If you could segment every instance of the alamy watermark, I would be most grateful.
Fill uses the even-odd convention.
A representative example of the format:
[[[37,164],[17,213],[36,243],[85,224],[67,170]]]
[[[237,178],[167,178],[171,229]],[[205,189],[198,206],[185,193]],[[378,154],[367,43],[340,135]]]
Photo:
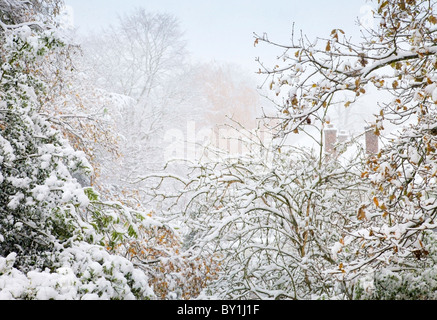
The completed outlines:
[[[194,121],[188,121],[184,129],[173,128],[166,131],[163,136],[164,150],[164,160],[168,161],[177,159],[182,160],[195,161],[206,156],[211,159],[218,157],[235,156],[240,156],[255,153],[264,147],[268,148],[273,142],[272,134],[267,130],[252,129],[252,130],[223,125],[212,128],[202,127]]]

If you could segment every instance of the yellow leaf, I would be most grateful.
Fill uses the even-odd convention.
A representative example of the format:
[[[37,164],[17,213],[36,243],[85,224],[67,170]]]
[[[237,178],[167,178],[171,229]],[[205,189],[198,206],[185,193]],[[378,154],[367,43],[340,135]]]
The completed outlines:
[[[366,207],[362,206],[360,209],[359,207],[358,214],[357,218],[360,220],[365,220],[366,218],[366,214],[364,208]]]
[[[326,51],[328,52],[331,51],[331,47],[330,42],[329,40],[326,47]]]
[[[377,198],[375,196],[373,199],[374,204],[378,207],[379,207],[379,202]]]
[[[389,1],[384,1],[380,6],[378,10],[378,12],[381,12],[383,8],[389,4]]]
[[[338,40],[338,36],[337,29],[333,29],[335,30],[332,30],[331,35],[333,38],[333,39]]]
[[[358,88],[361,82],[361,79],[359,78],[358,77],[355,81],[355,86]]]
[[[380,136],[380,132],[379,128],[375,128],[374,134],[377,136]]]

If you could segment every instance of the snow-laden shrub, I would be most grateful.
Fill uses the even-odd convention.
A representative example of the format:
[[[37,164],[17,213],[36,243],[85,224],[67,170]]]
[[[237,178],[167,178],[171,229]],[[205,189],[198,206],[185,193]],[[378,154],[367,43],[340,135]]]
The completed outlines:
[[[50,124],[37,113],[43,93],[44,85],[32,70],[37,67],[38,60],[44,58],[44,51],[63,44],[47,33],[40,36],[34,34],[28,26],[5,34],[5,43],[2,49],[2,57],[6,62],[1,66],[0,101],[0,206],[1,210],[0,223],[0,255],[6,256],[13,252],[18,252],[16,263],[21,266],[44,266],[47,258],[44,252],[50,252],[58,240],[65,240],[74,237],[82,237],[81,232],[82,227],[76,211],[86,207],[90,202],[79,183],[71,176],[74,172],[88,168],[87,161],[81,154],[76,153]]]
[[[337,251],[331,249],[341,236],[343,232],[358,222],[355,209],[365,195],[365,188],[357,183],[361,173],[359,158],[341,162],[328,157],[321,159],[316,151],[307,148],[283,147],[281,152],[251,139],[245,145],[250,152],[243,155],[224,155],[218,150],[208,149],[208,156],[200,162],[192,165],[190,175],[184,179],[172,177],[179,186],[180,193],[175,194],[157,189],[153,191],[166,201],[177,199],[179,206],[171,206],[175,216],[182,216],[188,231],[185,238],[185,245],[200,256],[213,257],[219,268],[217,275],[202,294],[206,296],[222,299],[311,299],[345,297],[343,289],[327,270],[338,269]]]
[[[129,261],[118,256],[109,254],[104,248],[112,249],[126,238],[135,237],[137,228],[146,217],[140,212],[133,212],[119,203],[102,201],[93,188],[83,186],[72,176],[86,174],[91,170],[84,153],[75,151],[56,129],[40,113],[45,97],[45,85],[38,70],[47,53],[63,49],[63,42],[51,31],[36,31],[26,26],[7,29],[0,35],[0,55],[3,63],[0,67],[0,251],[1,279],[0,290],[2,298],[32,299],[83,298],[123,299],[128,298],[146,298],[152,296],[145,273],[135,269]]]
[[[17,253],[11,253],[6,258],[0,257],[0,299],[28,299],[47,300],[51,299],[58,300],[89,299],[148,299],[154,295],[148,284],[148,277],[141,271],[135,268],[131,262],[122,257],[109,254],[103,247],[83,243],[76,243],[71,247],[59,250],[56,254],[51,269],[39,270],[33,270],[26,273],[12,267],[16,261]]]
[[[437,236],[435,232],[427,232],[423,240],[424,244],[428,248],[427,257],[423,257],[411,265],[410,269],[406,268],[400,271],[399,268],[393,268],[387,267],[368,274],[367,276],[359,279],[355,287],[355,299],[380,300],[433,300],[437,299],[437,270],[435,266],[437,262]]]

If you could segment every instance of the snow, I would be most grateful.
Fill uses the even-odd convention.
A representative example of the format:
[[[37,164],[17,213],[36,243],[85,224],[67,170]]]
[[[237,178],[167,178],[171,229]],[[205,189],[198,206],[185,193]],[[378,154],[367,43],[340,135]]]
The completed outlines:
[[[2,161],[0,162],[4,162],[9,163],[15,160],[16,157],[15,156],[14,151],[9,141],[4,138],[2,137],[4,136],[0,136],[0,154],[2,154]]]
[[[49,196],[50,192],[50,188],[46,185],[36,185],[31,191],[34,198],[38,201],[43,201]]]
[[[7,206],[9,209],[13,210],[17,209],[20,204],[21,200],[23,200],[25,197],[23,193],[19,192],[13,196],[10,196],[9,198],[10,200]]]
[[[127,284],[126,275],[131,273],[134,283],[133,288],[142,290],[146,295],[153,296],[153,292],[148,285],[147,276],[142,272],[134,268],[131,262],[121,257],[112,256],[101,248],[83,243],[78,246],[65,250],[59,257],[59,263],[64,266],[57,268],[54,272],[33,270],[25,274],[12,267],[18,254],[12,253],[5,258],[0,257],[0,298],[8,300],[29,297],[39,300],[50,300],[97,299],[106,300],[116,297],[127,299],[135,298]],[[70,260],[75,257],[75,261]]]
[[[417,165],[420,161],[421,157],[418,152],[417,149],[411,146],[408,149],[409,156],[410,162]]]
[[[31,179],[27,177],[23,178],[11,177],[10,175],[7,179],[7,181],[11,183],[14,187],[19,188],[26,189],[24,188],[29,188],[30,182],[31,184]]]
[[[28,41],[26,40],[32,35],[32,31],[29,26],[25,25],[18,29],[17,32],[18,36],[24,41]]]
[[[73,196],[77,201],[79,205],[79,206],[84,208],[89,206],[90,202],[89,198],[86,195],[83,190],[79,189],[77,189],[73,191]]]

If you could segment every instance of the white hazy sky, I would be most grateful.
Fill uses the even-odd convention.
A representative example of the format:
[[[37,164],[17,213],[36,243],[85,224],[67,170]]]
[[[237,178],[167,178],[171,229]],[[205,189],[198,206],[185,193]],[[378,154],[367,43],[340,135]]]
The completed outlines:
[[[322,0],[259,0],[66,0],[66,4],[72,8],[74,23],[79,32],[84,33],[90,30],[98,31],[102,27],[111,23],[116,24],[118,15],[127,14],[137,7],[142,7],[151,12],[162,12],[171,13],[179,19],[181,27],[184,32],[188,47],[194,59],[202,61],[218,61],[235,63],[256,70],[255,57],[259,56],[264,61],[271,57],[272,53],[266,53],[262,47],[253,48],[253,32],[260,34],[266,32],[271,40],[276,40],[287,43],[290,37],[293,21],[297,31],[301,30],[310,37],[321,36],[328,36],[332,28],[340,28],[350,33],[359,32],[356,23],[357,19],[365,17],[369,10],[369,4],[364,0],[334,0],[330,1]],[[279,50],[273,54],[281,54]]]

